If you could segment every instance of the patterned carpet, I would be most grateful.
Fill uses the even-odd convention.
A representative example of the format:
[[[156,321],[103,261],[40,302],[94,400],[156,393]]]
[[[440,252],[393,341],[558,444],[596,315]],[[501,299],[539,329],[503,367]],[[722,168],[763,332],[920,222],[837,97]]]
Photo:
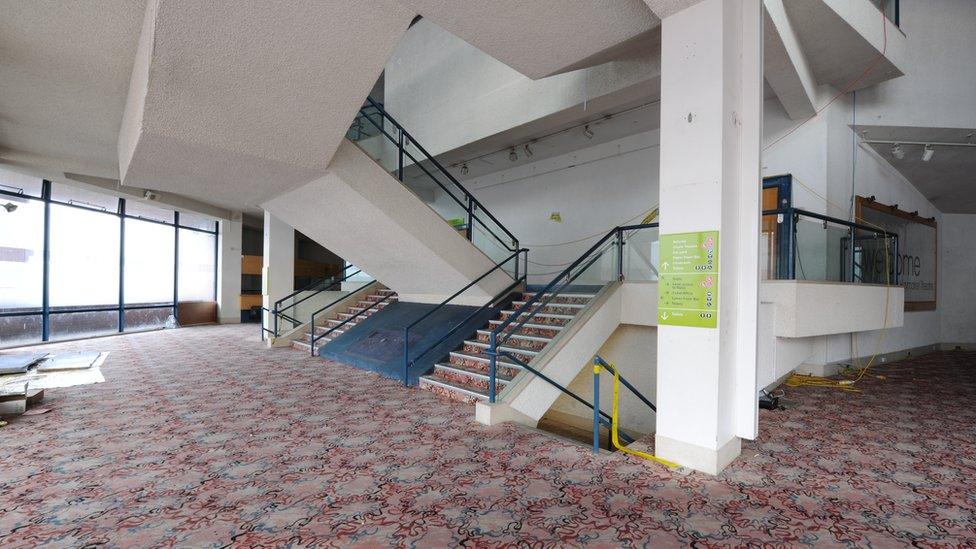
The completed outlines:
[[[761,440],[746,445],[743,456],[719,477],[675,475],[660,467],[620,455],[595,457],[585,448],[515,425],[490,428],[473,423],[472,407],[289,349],[261,350],[255,326],[222,326],[133,335],[51,347],[112,351],[103,368],[106,384],[48,391],[49,414],[19,418],[0,430],[0,545],[9,547],[106,545],[120,547],[169,546],[501,546],[798,546],[974,546],[976,537],[976,353],[943,353],[881,367],[865,380],[860,394],[808,388],[788,390],[789,410],[761,413]]]

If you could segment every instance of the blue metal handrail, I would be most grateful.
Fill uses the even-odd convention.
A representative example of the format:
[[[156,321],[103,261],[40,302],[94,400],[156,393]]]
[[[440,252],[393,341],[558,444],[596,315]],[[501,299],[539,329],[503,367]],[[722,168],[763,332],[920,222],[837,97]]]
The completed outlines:
[[[618,251],[617,274],[618,281],[623,279],[622,250],[624,243],[624,233],[658,227],[658,223],[621,226],[612,229],[565,269],[515,311],[489,334],[489,348],[485,351],[489,358],[489,402],[495,402],[497,391],[497,355],[505,353],[497,348],[514,333],[534,317],[562,291],[592,265],[601,258],[609,248],[600,249],[612,238],[616,238],[614,245]],[[511,326],[514,327],[500,340],[498,336]],[[554,289],[561,283],[559,290]],[[582,264],[583,268],[578,269]]]
[[[348,281],[352,277],[361,273],[362,269],[358,269],[354,272],[346,274],[341,278],[332,280],[326,287],[322,288],[282,309],[279,309],[281,303],[286,300],[302,292],[306,291],[310,288],[323,282],[325,279],[313,283],[300,290],[298,290],[275,302],[274,307],[271,311],[274,320],[273,331],[274,337],[280,336],[279,318],[282,318],[292,323],[293,328],[302,322],[293,316],[284,313],[283,311],[297,306],[299,304],[323,292],[333,290],[338,284],[341,288],[341,283]],[[347,265],[342,272],[345,273],[353,265]]]
[[[367,103],[360,111],[360,115],[371,122],[386,138],[396,145],[398,154],[397,177],[403,182],[404,156],[408,157],[418,167],[456,203],[465,210],[467,217],[467,227],[466,236],[468,240],[472,240],[474,223],[478,223],[508,251],[515,252],[520,249],[518,239],[479,201],[425,149],[378,103],[367,96]],[[443,184],[440,179],[424,166],[421,160],[417,158],[406,148],[411,145],[416,148],[425,159],[453,185],[453,191]],[[503,238],[478,216],[479,210],[507,236],[509,240]],[[383,121],[388,121],[398,131],[396,136],[388,132]],[[374,121],[367,109],[371,107],[381,116],[380,122]],[[516,262],[514,279],[519,277],[519,266]],[[457,196],[455,192],[460,192],[464,200]]]
[[[310,327],[312,336],[310,341],[311,345],[310,350],[311,355],[315,356],[315,343],[319,340],[330,335],[335,331],[355,319],[374,309],[395,295],[391,293],[381,299],[374,302],[369,306],[341,322],[337,325],[322,334],[316,335],[314,320],[316,315],[331,307],[349,297],[349,295],[343,296],[327,305],[312,313],[310,317]],[[376,283],[374,280],[356,290],[357,292]],[[351,295],[356,292],[352,292]]]
[[[874,234],[874,238],[891,239],[893,243],[892,257],[897,258],[899,251],[899,241],[897,233],[891,233],[878,228],[794,207],[790,206],[782,208],[762,211],[762,216],[777,215],[783,215],[786,222],[785,235],[788,240],[787,244],[783,249],[788,254],[785,262],[786,272],[777,272],[777,278],[791,280],[796,279],[797,245],[797,222],[800,217],[807,217],[828,223],[847,227],[851,234],[851,243],[849,252],[849,278],[850,282],[856,282],[856,248],[854,244],[857,230]],[[898,271],[896,267],[893,271],[893,284],[898,285]]]
[[[521,249],[514,252],[506,258],[497,263],[493,267],[434,307],[405,327],[403,333],[404,385],[408,385],[409,367],[458,331],[475,316],[505,297],[515,288],[526,280],[527,276],[523,274],[505,289],[495,296],[491,300],[474,311],[444,334],[440,339],[429,345],[421,352],[411,358],[409,347],[409,333],[412,328],[430,316],[436,311],[446,306],[457,297],[488,276],[500,269],[505,264],[524,253],[527,266],[527,259],[528,249]]]

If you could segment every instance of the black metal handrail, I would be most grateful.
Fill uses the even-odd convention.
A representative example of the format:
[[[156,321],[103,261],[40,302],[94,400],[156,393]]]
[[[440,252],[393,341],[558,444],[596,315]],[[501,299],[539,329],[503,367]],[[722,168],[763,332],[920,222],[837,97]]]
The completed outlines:
[[[800,217],[807,217],[824,222],[847,227],[851,235],[851,243],[849,253],[849,279],[852,283],[857,281],[856,271],[855,267],[859,265],[856,260],[856,249],[854,245],[857,230],[872,233],[875,238],[890,239],[893,243],[892,257],[897,258],[899,253],[899,241],[897,233],[891,233],[877,227],[873,227],[859,223],[789,206],[784,208],[762,211],[762,216],[775,215],[783,215],[786,222],[785,236],[789,240],[783,249],[788,253],[785,264],[786,272],[777,272],[777,278],[791,280],[796,279],[796,264],[798,255],[797,244],[797,222]],[[891,284],[898,285],[898,269],[894,268]]]
[[[608,369],[619,377],[621,383],[628,389],[653,411],[656,412],[656,406],[635,387],[631,383],[627,381],[625,377],[617,371],[615,367],[598,355],[594,355],[594,363]]]
[[[374,280],[349,294],[340,298],[312,313],[310,317],[310,330],[311,328],[310,351],[311,355],[315,356],[315,343],[319,340],[330,335],[338,329],[344,326],[352,320],[358,318],[367,312],[372,310],[388,300],[395,295],[391,293],[355,314],[344,320],[337,325],[322,334],[316,335],[316,331],[314,321],[316,315],[333,306],[359,291],[376,283]]]
[[[446,340],[453,335],[478,314],[493,306],[526,280],[528,276],[524,274],[485,304],[474,311],[441,336],[437,341],[429,345],[421,352],[410,358],[409,333],[411,329],[424,320],[428,318],[436,311],[444,307],[460,295],[485,278],[500,269],[505,264],[524,253],[527,266],[527,259],[528,249],[521,249],[514,252],[506,258],[497,263],[493,267],[434,307],[405,327],[403,333],[403,340],[404,386],[409,384],[408,374],[410,366]]]
[[[489,348],[485,351],[489,358],[489,402],[495,402],[497,391],[497,356],[501,354],[513,358],[503,351],[498,350],[499,346],[534,317],[571,283],[603,256],[610,246],[604,247],[612,238],[616,238],[612,246],[617,247],[617,280],[623,280],[622,250],[625,238],[624,233],[658,227],[658,223],[643,224],[620,226],[612,229],[565,269],[515,311],[489,334]],[[498,336],[512,327],[501,340]]]
[[[293,292],[287,296],[276,301],[271,312],[274,319],[273,330],[274,337],[280,337],[280,332],[279,319],[284,319],[291,323],[293,328],[301,324],[301,321],[291,315],[282,312],[295,307],[299,304],[323,292],[334,290],[338,284],[341,289],[341,283],[348,281],[352,277],[361,273],[362,269],[357,269],[351,273],[345,274],[348,269],[354,267],[348,264],[343,270],[343,276],[338,279],[333,279],[329,284],[298,300],[283,309],[280,308],[281,303],[325,281],[325,279],[315,282],[299,290]]]
[[[367,103],[360,111],[360,115],[371,122],[386,138],[396,145],[398,155],[397,178],[403,182],[404,156],[408,157],[418,167],[460,206],[466,211],[467,219],[466,238],[472,241],[474,222],[478,223],[487,230],[489,234],[505,247],[507,251],[514,252],[520,249],[518,239],[471,193],[431,155],[378,103],[367,96]],[[428,162],[450,182],[455,190],[450,189],[407,149],[410,145],[414,146]],[[509,240],[503,238],[477,215],[480,210],[491,221],[507,236]],[[381,116],[380,122],[375,121],[366,110],[371,107]],[[384,121],[388,121],[397,131],[396,137],[386,130]],[[519,268],[516,262],[515,279],[519,277]],[[458,190],[464,198],[464,200],[455,195]]]

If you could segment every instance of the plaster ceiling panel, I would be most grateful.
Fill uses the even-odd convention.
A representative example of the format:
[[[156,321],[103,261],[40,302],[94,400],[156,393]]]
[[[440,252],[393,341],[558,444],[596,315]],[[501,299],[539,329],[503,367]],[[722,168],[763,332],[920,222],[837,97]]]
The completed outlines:
[[[59,177],[64,172],[78,172],[113,178],[118,176],[116,144],[146,0],[89,0],[82,2],[59,0],[0,0],[0,162],[51,178]]]
[[[438,25],[532,79],[538,79],[560,73],[600,64],[619,56],[630,48],[637,47],[649,32],[659,26],[660,21],[641,0],[503,0],[400,0],[404,4]]]
[[[907,179],[935,206],[944,213],[976,213],[976,147],[960,147],[933,145],[935,152],[928,162],[922,160],[923,144],[900,144],[905,156],[899,160],[892,152],[893,145],[889,143],[870,143],[870,141],[896,141],[930,143],[976,143],[976,128],[935,128],[857,125],[855,129],[873,150]]]
[[[189,3],[172,0],[152,0],[147,8],[119,142],[118,158],[123,184],[174,192],[220,205],[253,206],[322,175],[354,116],[384,68],[385,63],[415,14],[395,3],[378,0],[339,2],[297,2],[254,0],[222,0]]]

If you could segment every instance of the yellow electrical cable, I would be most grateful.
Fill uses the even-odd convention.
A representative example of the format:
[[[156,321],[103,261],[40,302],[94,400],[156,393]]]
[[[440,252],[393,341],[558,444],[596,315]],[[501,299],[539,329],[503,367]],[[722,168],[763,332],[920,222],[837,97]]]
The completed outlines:
[[[611,441],[614,447],[622,452],[646,459],[651,460],[670,468],[680,468],[679,464],[663,459],[648,453],[630,449],[620,444],[618,434],[618,420],[619,378],[619,373],[613,362],[608,367],[614,373],[613,393],[611,423]],[[599,374],[600,365],[594,365],[594,372]]]
[[[886,336],[888,328],[888,311],[890,307],[890,252],[888,234],[886,229],[862,218],[855,218],[855,221],[880,230],[885,236],[885,275],[887,288],[885,294],[885,307],[882,327],[876,343],[875,351],[864,367],[859,369],[858,375],[853,379],[834,380],[817,376],[798,374],[794,373],[787,380],[785,384],[790,387],[802,387],[806,386],[835,388],[850,392],[861,392],[853,386],[862,379],[881,352],[881,346]],[[813,195],[823,200],[828,205],[842,211],[845,210],[804,183],[793,175],[793,180]],[[858,369],[856,354],[856,337],[852,333],[851,348],[851,361],[853,366]]]

